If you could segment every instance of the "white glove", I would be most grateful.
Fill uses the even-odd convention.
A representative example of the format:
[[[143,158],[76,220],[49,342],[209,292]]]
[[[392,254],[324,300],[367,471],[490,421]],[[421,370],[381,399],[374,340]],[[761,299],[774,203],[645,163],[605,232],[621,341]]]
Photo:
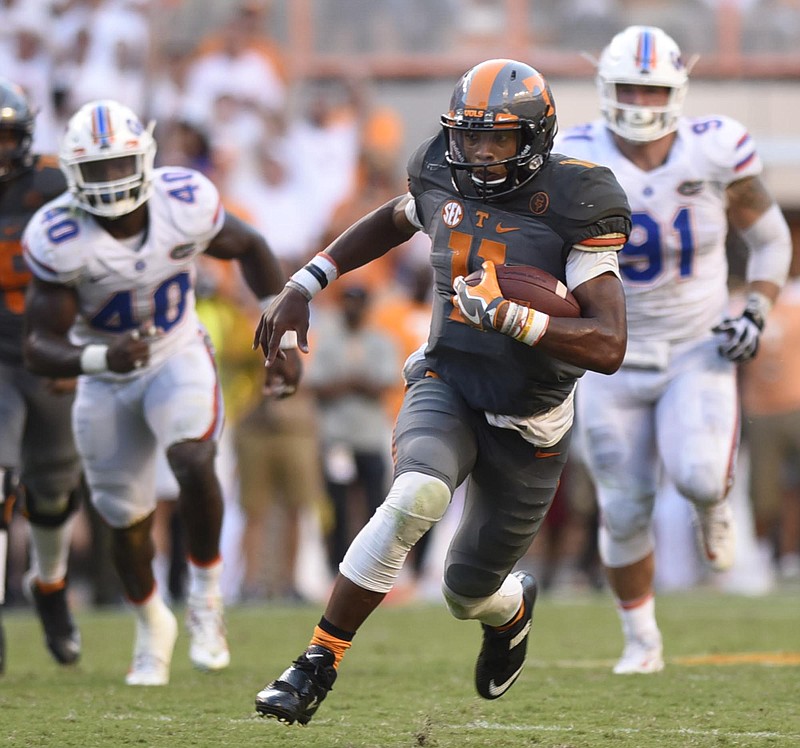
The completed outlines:
[[[760,336],[764,328],[765,316],[763,305],[760,298],[753,294],[748,299],[747,305],[742,315],[737,318],[728,318],[712,329],[714,333],[726,335],[725,339],[720,344],[718,350],[722,356],[736,363],[743,363],[753,358],[758,351]]]

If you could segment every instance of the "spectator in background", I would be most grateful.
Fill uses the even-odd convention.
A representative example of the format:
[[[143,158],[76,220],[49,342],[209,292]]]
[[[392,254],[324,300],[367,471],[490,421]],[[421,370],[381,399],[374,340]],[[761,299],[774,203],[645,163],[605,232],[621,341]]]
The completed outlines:
[[[34,135],[33,148],[39,153],[56,153],[58,144],[59,126],[55,109],[53,94],[54,61],[48,35],[53,23],[50,14],[34,3],[14,4],[10,10],[2,11],[1,21],[8,41],[0,49],[0,68],[4,77],[15,82],[25,90],[37,115],[37,125]]]
[[[366,82],[350,83],[360,127],[360,140],[350,183],[340,183],[336,202],[321,244],[325,246],[354,222],[388,200],[403,188],[401,152],[404,133],[403,123],[397,111],[388,107],[369,106]],[[418,258],[424,254],[426,264],[431,242],[424,237],[413,237],[395,252],[390,253],[356,270],[352,276],[353,281],[367,287],[373,295],[373,300],[379,304],[382,296],[401,292],[396,283],[403,263],[418,264]]]
[[[54,32],[55,58],[59,61],[55,86],[61,91],[63,112],[70,113],[89,101],[101,98],[111,97],[136,111],[146,112],[147,99],[146,82],[151,53],[151,32],[148,18],[142,5],[134,0],[85,0],[71,5],[56,18]]]
[[[217,35],[199,46],[199,52],[186,71],[186,102],[193,120],[209,125],[216,119],[216,107],[221,96],[230,97],[258,115],[271,111],[282,111],[286,105],[287,87],[276,55],[265,53],[262,46],[264,30],[253,16],[259,12],[259,3],[239,3]]]
[[[388,333],[367,326],[370,298],[369,292],[362,286],[350,285],[343,290],[340,310],[328,309],[327,318],[319,321],[319,336],[304,380],[317,399],[325,478],[333,510],[333,525],[329,538],[329,559],[331,570],[335,573],[353,536],[383,501],[388,483],[388,463],[390,451],[391,425],[384,406],[384,397],[397,382],[399,366],[395,345]]]
[[[239,482],[239,502],[244,519],[242,541],[243,573],[240,599],[245,602],[272,600],[279,602],[297,602],[304,600],[304,593],[298,586],[300,542],[313,543],[310,533],[300,537],[305,513],[312,513],[319,519],[327,513],[329,503],[323,478],[319,439],[319,420],[315,399],[307,387],[302,385],[290,400],[276,400],[257,395],[238,423],[235,434]]]
[[[167,43],[154,58],[148,86],[149,94],[146,111],[161,125],[167,125],[172,122],[179,121],[189,122],[206,132],[209,126],[198,116],[192,117],[191,107],[187,105],[186,79],[192,59],[191,47],[187,46]]]
[[[770,315],[770,323],[761,339],[760,351],[756,358],[741,368],[741,385],[745,442],[749,455],[750,477],[750,493],[760,550],[768,562],[768,568],[776,570],[780,580],[800,580],[800,413],[800,277],[798,256],[796,252],[789,278]]]
[[[204,129],[186,120],[167,120],[160,132],[159,142],[163,144],[159,152],[157,163],[162,163],[190,168],[200,172],[214,181],[216,174],[212,149],[209,139]]]
[[[260,122],[261,133],[245,156],[248,162],[244,169],[237,169],[235,164],[236,154],[229,140],[215,136],[215,162],[227,194],[251,213],[255,225],[267,239],[286,268],[292,272],[302,265],[319,245],[323,231],[329,220],[330,209],[315,198],[315,178],[324,168],[315,169],[309,159],[304,158],[309,142],[298,129],[289,123],[286,112],[269,112]]]

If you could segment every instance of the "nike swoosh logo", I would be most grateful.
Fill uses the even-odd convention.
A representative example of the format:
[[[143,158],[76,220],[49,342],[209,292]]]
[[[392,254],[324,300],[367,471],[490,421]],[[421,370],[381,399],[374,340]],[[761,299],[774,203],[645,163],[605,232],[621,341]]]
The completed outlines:
[[[467,300],[461,299],[461,304],[459,305],[459,309],[466,318],[476,326],[480,325],[481,317],[481,306],[480,302],[471,299]]]
[[[537,449],[535,453],[535,458],[545,458],[558,456],[562,453],[558,452],[549,452],[539,449]]]
[[[89,278],[90,282],[95,283],[96,283],[106,278],[110,275],[109,273],[105,273],[95,276],[90,276]]]
[[[309,659],[321,658],[324,657],[324,654],[318,653],[309,653],[311,654],[306,654],[306,658]]]
[[[521,230],[519,227],[505,227],[499,222],[496,227],[496,233],[504,233]]]
[[[488,690],[491,696],[495,698],[505,693],[513,684],[520,674],[524,666],[523,664],[519,669],[512,674],[508,679],[499,685],[495,684],[494,679],[490,680]]]

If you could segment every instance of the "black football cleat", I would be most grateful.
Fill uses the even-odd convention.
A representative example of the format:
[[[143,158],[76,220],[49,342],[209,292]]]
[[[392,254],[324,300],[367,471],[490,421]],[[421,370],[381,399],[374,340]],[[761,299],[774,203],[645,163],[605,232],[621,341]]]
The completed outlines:
[[[34,579],[29,581],[31,593],[36,610],[44,630],[47,647],[57,662],[63,665],[70,665],[76,663],[80,657],[81,651],[81,639],[80,634],[74,622],[68,606],[66,586],[53,592],[47,593],[42,592]]]
[[[276,719],[285,724],[290,725],[296,723],[306,726],[332,688],[337,676],[334,666],[334,654],[327,648],[317,645],[312,645],[285,670],[280,677],[267,685],[257,694],[255,702],[256,710],[263,716]]]
[[[477,660],[475,674],[476,689],[481,697],[491,700],[499,698],[512,686],[522,672],[525,660],[529,633],[531,628],[533,611],[537,595],[537,585],[533,576],[525,572],[516,572],[515,575],[522,583],[524,612],[521,619],[507,631],[499,632],[493,627],[482,625],[483,631],[482,647]]]

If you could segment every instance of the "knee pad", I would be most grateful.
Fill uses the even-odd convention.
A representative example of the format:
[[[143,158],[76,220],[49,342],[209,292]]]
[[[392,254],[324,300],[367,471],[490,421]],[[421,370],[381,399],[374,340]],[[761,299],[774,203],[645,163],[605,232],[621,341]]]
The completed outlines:
[[[57,496],[45,498],[36,495],[23,486],[22,495],[24,499],[24,513],[31,524],[39,527],[56,528],[64,524],[79,508],[85,488],[83,482],[68,494],[61,494]]]
[[[442,589],[446,604],[451,614],[459,620],[477,620],[489,626],[501,626],[508,622],[515,614],[519,608],[522,595],[522,586],[519,580],[510,573],[505,579],[499,590],[490,596],[481,598],[469,598],[456,593],[443,584]]]
[[[674,485],[680,494],[699,507],[707,506],[718,503],[727,495],[731,482],[720,482],[717,470],[713,465],[696,463],[690,465],[684,475],[673,477]]]
[[[654,540],[652,530],[652,511],[654,496],[641,500],[617,498],[602,502],[601,518],[598,539],[598,548],[602,562],[610,568],[627,566],[646,557],[654,549]]]
[[[444,515],[451,498],[451,492],[447,485],[439,479],[422,473],[408,472],[400,475],[396,478],[387,497],[350,546],[340,566],[341,573],[354,583],[368,590],[385,593],[391,590],[410,550],[425,533]]]

